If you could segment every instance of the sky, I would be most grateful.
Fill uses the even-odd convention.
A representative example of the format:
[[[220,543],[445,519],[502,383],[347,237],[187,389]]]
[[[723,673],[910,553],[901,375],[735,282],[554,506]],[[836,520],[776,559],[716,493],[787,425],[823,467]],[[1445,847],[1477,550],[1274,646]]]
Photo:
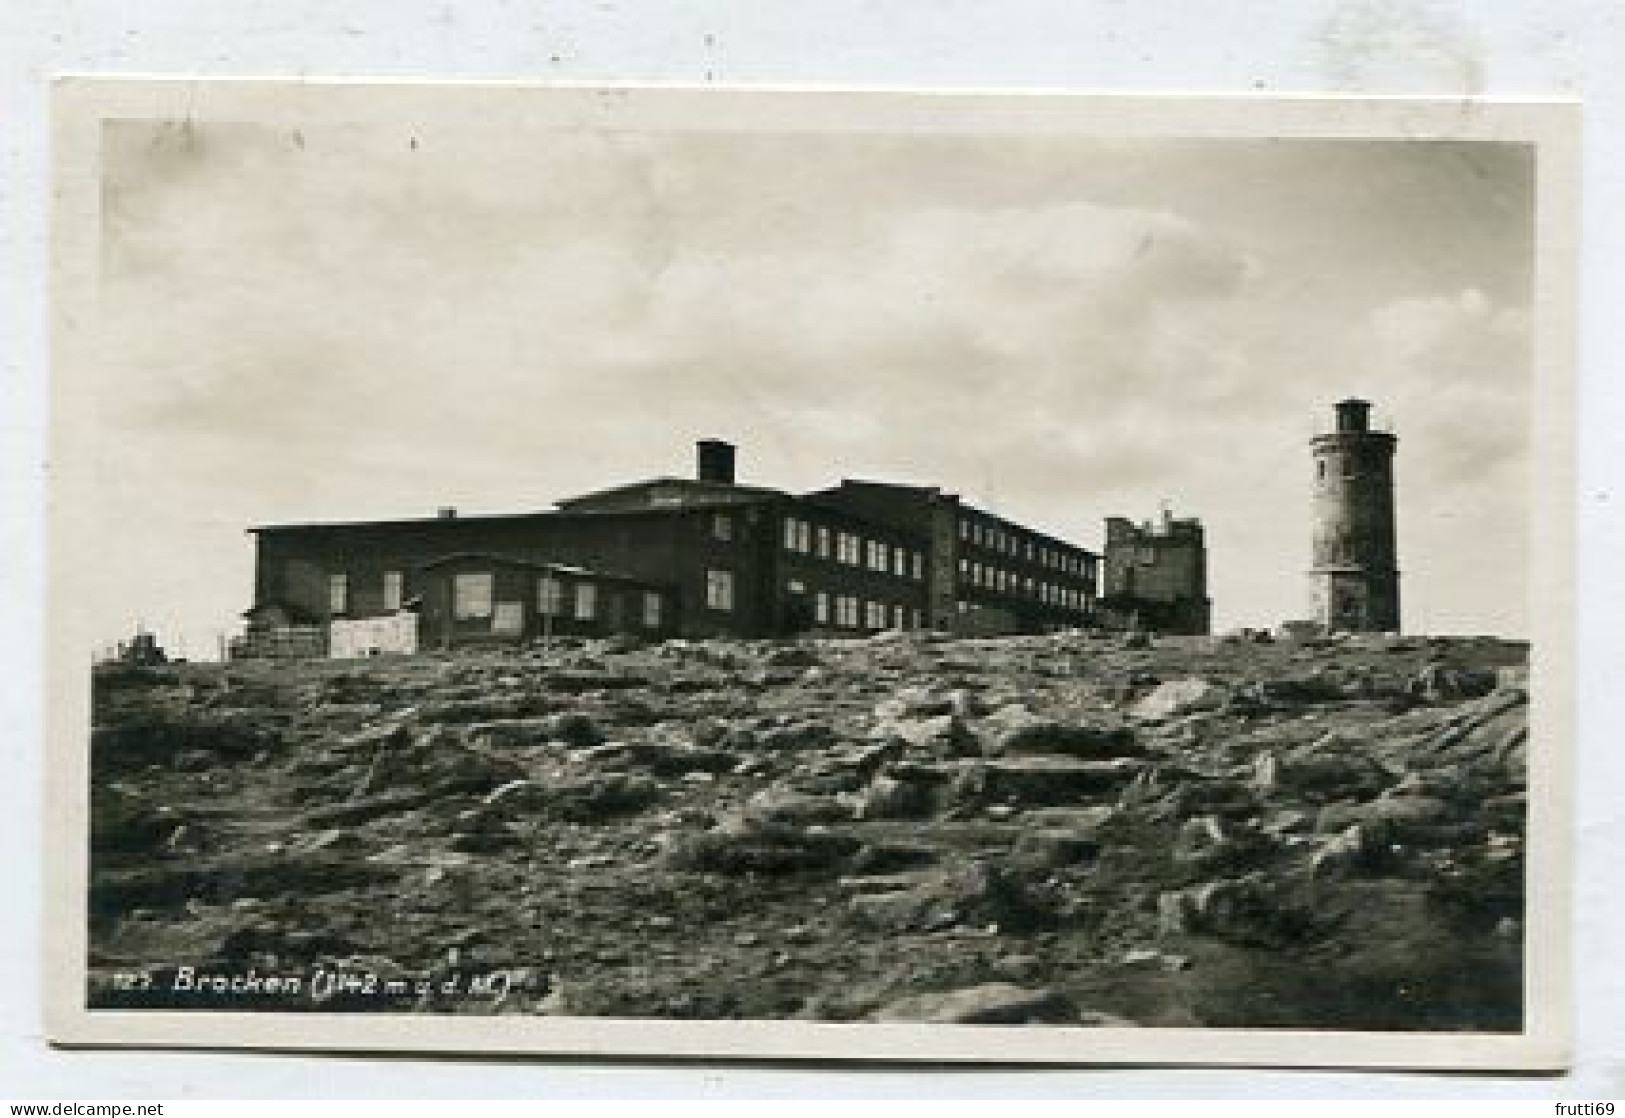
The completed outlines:
[[[1099,550],[1105,516],[1154,517],[1162,504],[1205,523],[1216,628],[1271,625],[1308,614],[1311,438],[1342,397],[1363,396],[1399,438],[1396,473],[1405,628],[1415,632],[1526,634],[1534,171],[1532,149],[1515,144],[1332,140],[1140,139],[934,134],[644,133],[366,124],[303,128],[129,120],[104,125],[96,474],[106,546],[92,605],[107,643],[147,624],[178,654],[206,657],[251,601],[254,523],[546,509],[561,497],[640,477],[691,473],[695,439],[720,436],[738,444],[740,480],[801,491],[853,476],[939,485],[978,505]]]

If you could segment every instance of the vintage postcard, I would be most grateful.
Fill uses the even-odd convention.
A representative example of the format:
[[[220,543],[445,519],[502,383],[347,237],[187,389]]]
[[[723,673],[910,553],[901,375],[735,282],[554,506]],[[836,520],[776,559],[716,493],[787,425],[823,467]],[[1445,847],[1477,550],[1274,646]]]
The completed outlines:
[[[50,1035],[59,1043],[726,1057],[1555,1069],[1567,1060],[1574,260],[1579,112],[1567,103],[78,78],[57,86],[51,565]]]

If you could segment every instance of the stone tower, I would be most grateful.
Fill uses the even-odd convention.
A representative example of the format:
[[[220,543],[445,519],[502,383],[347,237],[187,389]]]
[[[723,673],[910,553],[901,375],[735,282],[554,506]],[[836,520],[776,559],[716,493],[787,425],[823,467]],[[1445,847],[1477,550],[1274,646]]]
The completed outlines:
[[[1397,563],[1392,463],[1397,441],[1393,434],[1370,429],[1368,401],[1347,398],[1336,405],[1336,430],[1314,436],[1311,443],[1315,467],[1312,590],[1315,619],[1329,631],[1386,632],[1400,629],[1399,577]]]
[[[1138,526],[1124,517],[1107,518],[1102,606],[1121,623],[1139,625],[1168,634],[1206,635],[1211,629],[1211,602],[1207,593],[1204,529],[1198,518],[1174,518],[1165,508],[1158,523],[1146,522]]]

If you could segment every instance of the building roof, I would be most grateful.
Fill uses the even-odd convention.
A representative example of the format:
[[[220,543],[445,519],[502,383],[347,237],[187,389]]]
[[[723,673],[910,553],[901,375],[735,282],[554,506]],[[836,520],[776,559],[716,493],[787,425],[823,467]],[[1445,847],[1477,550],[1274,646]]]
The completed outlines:
[[[441,524],[514,522],[543,519],[576,520],[667,516],[691,510],[695,505],[599,509],[542,510],[514,513],[458,514],[450,517],[436,515],[355,520],[296,522],[255,525],[245,530],[251,534],[260,532],[352,528],[368,528]]]
[[[660,477],[615,485],[555,502],[558,508],[567,511],[592,511],[580,507],[595,502],[634,494],[640,490],[651,491],[651,507],[660,508],[701,505],[734,504],[787,497],[786,491],[752,485],[674,477]],[[679,501],[669,504],[653,504],[654,490],[677,490],[683,493]]]

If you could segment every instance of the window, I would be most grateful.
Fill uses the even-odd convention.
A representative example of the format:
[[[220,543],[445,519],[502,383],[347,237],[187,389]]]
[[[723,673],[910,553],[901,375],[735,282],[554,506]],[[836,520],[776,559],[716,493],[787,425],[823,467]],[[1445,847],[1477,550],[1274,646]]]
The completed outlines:
[[[403,576],[401,571],[384,571],[383,582],[383,607],[385,611],[393,612],[401,608],[403,597]]]
[[[328,609],[331,614],[342,614],[348,611],[348,576],[342,573],[330,575],[328,581]]]
[[[922,613],[920,609],[916,608],[911,610],[910,628],[917,629],[922,628]]]
[[[1031,562],[1034,558],[1034,543],[1029,539],[1025,544],[1024,552],[1026,561]]]
[[[850,533],[842,532],[838,534],[837,544],[838,558],[840,562],[856,566],[860,563],[861,543],[858,537]]]
[[[829,528],[821,526],[817,528],[817,555],[821,558],[828,559],[831,555],[831,532]]]
[[[800,595],[806,593],[806,585],[802,580],[796,579],[791,579],[787,581],[787,593],[794,595]]]
[[[732,611],[734,607],[734,579],[733,572],[724,570],[707,570],[706,607],[719,611]]]
[[[969,541],[970,537],[970,525],[968,521],[962,519],[958,521],[958,534],[960,539],[964,541]]]
[[[830,595],[826,592],[821,591],[816,593],[814,601],[814,619],[817,624],[830,624]]]
[[[905,628],[906,616],[905,606],[895,605],[892,611],[892,627],[895,629],[901,629]]]
[[[661,595],[656,592],[644,592],[643,597],[643,623],[646,628],[657,629],[662,625],[662,609],[663,603]]]
[[[859,604],[856,596],[842,595],[836,598],[836,625],[857,628],[859,617]]]
[[[545,616],[557,616],[562,613],[563,585],[559,579],[551,575],[544,575],[538,579],[538,611]]]
[[[784,522],[784,546],[786,550],[806,554],[812,551],[812,525],[807,521],[794,518],[787,518]]]
[[[878,541],[871,540],[866,543],[867,563],[868,569],[884,573],[887,569],[887,545]]]
[[[711,521],[713,538],[720,541],[731,541],[733,537],[732,517],[726,513],[714,513]]]
[[[517,601],[503,601],[495,604],[492,625],[493,632],[514,635],[523,633],[523,604]]]
[[[866,602],[865,607],[865,627],[872,629],[884,629],[887,624],[887,610],[884,603],[876,602]]]
[[[968,579],[970,572],[971,565],[969,560],[961,557],[958,561],[958,568],[961,579]]]
[[[1326,465],[1324,459],[1316,461],[1317,471],[1317,478],[1323,480],[1326,476]]]
[[[908,571],[908,553],[905,548],[895,547],[892,552],[892,573],[897,577],[907,577]]]
[[[492,616],[493,576],[487,573],[462,573],[454,576],[453,589],[453,610],[455,620],[459,621],[488,619]]]
[[[597,588],[596,584],[583,582],[576,585],[575,592],[575,618],[579,620],[591,620],[596,614]]]

